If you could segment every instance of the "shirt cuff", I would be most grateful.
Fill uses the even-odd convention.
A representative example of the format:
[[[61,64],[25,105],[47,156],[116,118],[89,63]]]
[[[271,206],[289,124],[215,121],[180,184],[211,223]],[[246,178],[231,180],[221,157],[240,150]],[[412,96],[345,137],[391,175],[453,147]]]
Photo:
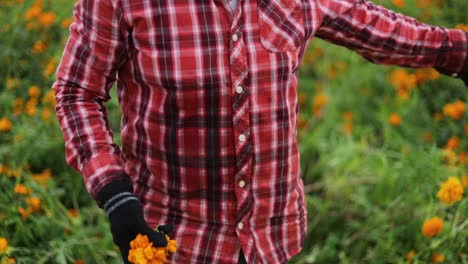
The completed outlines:
[[[448,29],[448,43],[450,43],[450,46],[443,46],[437,65],[434,68],[441,73],[456,78],[461,78],[465,80],[467,77],[468,67],[467,63],[468,57],[468,33],[462,30],[452,29]]]
[[[84,167],[82,173],[85,181],[85,185],[88,191],[95,200],[97,199],[97,194],[103,187],[112,182],[117,181],[125,180],[129,180],[124,168],[124,163],[122,159],[117,155],[113,154],[100,154],[89,161]]]

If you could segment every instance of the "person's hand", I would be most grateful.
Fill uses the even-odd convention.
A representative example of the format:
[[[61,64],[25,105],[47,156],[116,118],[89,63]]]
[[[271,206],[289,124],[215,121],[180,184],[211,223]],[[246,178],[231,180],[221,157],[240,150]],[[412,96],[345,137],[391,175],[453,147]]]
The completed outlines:
[[[138,199],[133,193],[133,189],[129,183],[124,181],[110,183],[106,186],[98,193],[97,198],[99,205],[106,210],[109,220],[114,243],[119,247],[124,263],[130,263],[128,260],[128,255],[130,248],[130,242],[139,234],[146,235],[153,244],[154,247],[163,247],[167,245],[167,241],[165,235],[172,232],[172,224],[161,225],[156,228],[161,232],[153,230],[145,221],[141,204]]]

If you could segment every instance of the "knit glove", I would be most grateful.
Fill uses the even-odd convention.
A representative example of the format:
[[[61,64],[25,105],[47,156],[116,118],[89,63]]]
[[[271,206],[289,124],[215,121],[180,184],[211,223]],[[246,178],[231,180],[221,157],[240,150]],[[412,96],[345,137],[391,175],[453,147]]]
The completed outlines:
[[[108,216],[114,243],[119,247],[124,263],[129,264],[128,255],[130,248],[130,243],[139,233],[147,236],[154,247],[163,247],[167,245],[167,241],[165,235],[172,231],[172,224],[163,225],[156,227],[160,232],[153,230],[145,221],[141,204],[138,199],[133,193],[133,188],[129,181],[115,181],[105,186],[97,195],[97,201],[100,207],[104,209]]]

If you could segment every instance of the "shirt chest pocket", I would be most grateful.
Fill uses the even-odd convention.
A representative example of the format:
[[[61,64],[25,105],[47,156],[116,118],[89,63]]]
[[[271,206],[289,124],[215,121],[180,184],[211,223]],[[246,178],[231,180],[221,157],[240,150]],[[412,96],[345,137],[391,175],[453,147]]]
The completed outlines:
[[[271,52],[279,52],[294,51],[298,49],[305,39],[304,18],[304,14],[301,0],[257,0],[258,6],[258,14],[259,36],[262,46],[267,50]]]

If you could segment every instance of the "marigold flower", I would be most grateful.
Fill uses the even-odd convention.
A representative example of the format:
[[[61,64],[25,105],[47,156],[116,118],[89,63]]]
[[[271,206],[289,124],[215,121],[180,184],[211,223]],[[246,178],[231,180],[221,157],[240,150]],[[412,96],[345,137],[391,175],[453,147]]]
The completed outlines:
[[[84,261],[80,259],[76,259],[74,263],[75,264],[85,264],[85,262]]]
[[[350,111],[346,111],[342,113],[342,116],[345,121],[352,121],[353,117],[353,113]]]
[[[8,90],[11,90],[19,86],[19,80],[15,78],[8,78],[6,82],[6,86]]]
[[[464,189],[462,184],[458,178],[456,177],[450,177],[446,182],[442,183],[442,184],[437,194],[437,196],[441,202],[450,205],[456,202],[461,200],[463,195]]]
[[[468,24],[457,24],[455,27],[455,29],[459,29],[461,30],[468,31]]]
[[[344,123],[343,128],[344,133],[346,134],[350,134],[352,133],[353,125],[353,124],[349,122],[345,122],[347,123]]]
[[[468,187],[468,175],[462,175],[462,182],[464,187]]]
[[[15,264],[16,263],[16,259],[12,257],[8,258],[8,259],[7,263],[10,264]]]
[[[447,149],[452,149],[450,150],[457,149],[460,145],[460,138],[459,138],[455,136],[454,136],[450,138],[449,139],[445,147]]]
[[[405,4],[404,0],[392,0],[393,4],[397,7],[399,8],[403,8],[405,5]]]
[[[72,18],[68,18],[64,19],[61,23],[61,27],[63,28],[67,28],[73,23],[74,19]]]
[[[8,240],[5,238],[4,237],[0,237],[0,254],[4,253],[7,249],[8,247]]]
[[[50,60],[49,62],[45,68],[43,72],[43,76],[45,77],[49,77],[50,76],[55,72],[56,68],[56,63],[55,59]]]
[[[461,165],[466,165],[464,166],[468,165],[468,152],[460,152],[458,156],[458,159]]]
[[[14,102],[13,103],[13,113],[14,115],[18,115],[22,113],[24,106],[24,99],[22,98],[15,98]]]
[[[434,217],[427,220],[423,223],[422,230],[423,235],[427,237],[432,237],[440,233],[443,228],[444,224],[442,219],[438,217]]]
[[[0,132],[7,132],[11,130],[12,128],[12,124],[10,120],[5,117],[0,119]]]
[[[41,7],[36,5],[35,5],[30,8],[30,10],[29,8],[25,14],[25,18],[28,20],[29,20],[35,17],[39,16],[39,15],[41,12]]]
[[[417,81],[417,83],[421,83],[425,81],[431,81],[436,80],[440,78],[440,73],[434,69],[432,68],[421,68],[423,69],[419,69],[415,70],[415,74]]]
[[[18,212],[19,212],[23,219],[24,220],[28,219],[29,216],[31,212],[31,209],[27,209],[27,210],[22,207],[20,207],[18,208]]]
[[[301,107],[302,107],[306,104],[307,100],[307,96],[303,93],[299,93],[298,96],[298,102],[300,106]]]
[[[176,244],[175,240],[171,240],[166,234],[167,243],[166,247],[159,247],[155,248],[146,235],[138,234],[136,238],[129,243],[131,248],[129,252],[128,259],[131,263],[138,264],[156,264],[165,263],[169,252],[176,252]]]
[[[318,108],[322,107],[327,104],[328,100],[328,97],[322,93],[320,93],[316,95],[313,100],[313,106],[314,108]]]
[[[44,12],[46,13],[41,13],[38,18],[39,23],[43,26],[45,27],[49,27],[50,26],[54,23],[56,18],[56,14],[52,12]]]
[[[394,113],[393,112],[389,118],[389,123],[393,126],[397,126],[401,125],[401,118],[398,114]]]
[[[435,264],[439,263],[444,262],[445,258],[444,255],[438,254],[436,253],[432,255],[432,263]]]
[[[391,72],[389,78],[389,82],[396,88],[398,96],[403,99],[407,99],[408,97],[409,91],[415,87],[416,87],[417,83],[417,78],[415,74],[411,74],[407,71],[403,69],[399,68]]]
[[[39,198],[35,197],[31,197],[31,198],[26,199],[26,203],[28,204],[29,208],[31,208],[32,212],[36,212],[40,210],[41,208],[41,200]]]
[[[461,118],[463,116],[466,109],[466,107],[463,101],[459,100],[458,100],[453,103],[449,103],[445,105],[444,104],[443,111],[444,115],[445,115],[452,118],[452,119],[457,120]]]
[[[24,184],[17,184],[14,188],[14,192],[18,194],[20,194],[27,195],[31,193],[31,190],[27,188]]]
[[[409,251],[406,255],[405,258],[407,262],[411,262],[412,260],[416,254],[414,250]]]
[[[39,96],[41,92],[40,88],[37,86],[34,85],[30,87],[28,91],[29,96],[34,98],[39,97]]]
[[[45,51],[46,50],[46,46],[44,42],[40,40],[39,40],[35,42],[32,48],[32,52],[38,54],[36,53],[41,53]]]

